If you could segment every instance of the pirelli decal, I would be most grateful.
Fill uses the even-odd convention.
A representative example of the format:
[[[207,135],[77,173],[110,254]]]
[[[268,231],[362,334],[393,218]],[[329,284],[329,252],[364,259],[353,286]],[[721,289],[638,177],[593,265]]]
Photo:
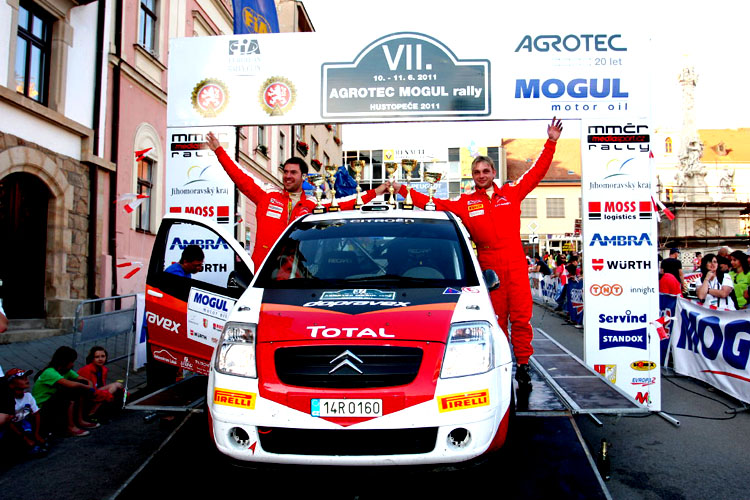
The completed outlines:
[[[476,210],[480,210],[484,208],[483,203],[476,203],[468,206],[468,211],[471,212],[475,211]]]
[[[443,396],[438,396],[438,407],[440,413],[483,406],[489,406],[490,402],[489,393],[489,389],[465,393],[461,393]]]
[[[256,393],[250,393],[226,390],[226,389],[215,388],[214,393],[214,403],[222,405],[236,407],[245,409],[254,410],[257,397]]]

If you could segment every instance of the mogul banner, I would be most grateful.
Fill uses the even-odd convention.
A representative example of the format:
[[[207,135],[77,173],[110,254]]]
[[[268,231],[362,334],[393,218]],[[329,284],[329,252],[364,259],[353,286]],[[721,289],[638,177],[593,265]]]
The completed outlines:
[[[638,401],[654,411],[661,410],[660,371],[660,344],[656,329],[651,323],[658,319],[657,226],[651,198],[654,173],[650,157],[650,135],[648,122],[630,117],[628,121],[615,119],[583,121],[582,126],[582,195],[585,286],[582,291],[586,305],[584,311],[585,362],[614,382]],[[651,367],[645,375],[642,370],[643,366]]]
[[[735,311],[723,311],[709,309],[682,298],[678,298],[677,311],[672,329],[671,348],[675,371],[701,380],[746,403],[750,403],[750,373],[748,369],[750,354],[750,315],[747,310]]]
[[[169,127],[264,124],[465,120],[577,118],[646,115],[648,103],[648,38],[640,32],[595,31],[535,33],[512,27],[498,31],[477,30],[468,38],[460,30],[437,37],[430,33],[414,31],[374,35],[366,30],[348,36],[344,44],[339,33],[289,33],[180,38],[170,40],[169,56],[168,121]]]

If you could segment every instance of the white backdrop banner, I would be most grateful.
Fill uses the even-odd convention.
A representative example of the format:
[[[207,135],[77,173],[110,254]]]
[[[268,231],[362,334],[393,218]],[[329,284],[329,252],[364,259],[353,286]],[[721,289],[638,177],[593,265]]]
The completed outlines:
[[[660,340],[652,322],[658,319],[659,307],[657,261],[658,243],[656,217],[651,199],[655,176],[650,153],[650,128],[647,120],[630,117],[630,120],[590,120],[582,122],[582,193],[584,257],[584,324],[585,362],[653,411],[661,411],[660,370]]]
[[[601,32],[594,27],[583,31],[546,34],[506,26],[503,30],[476,30],[469,36],[462,30],[441,34],[439,39],[429,33],[415,32],[388,33],[378,36],[364,31],[342,39],[339,33],[290,33],[181,38],[169,40],[168,127],[267,124],[465,120],[576,118],[645,115],[649,104],[648,39],[642,32]]]
[[[744,402],[750,403],[750,373],[748,369],[750,354],[750,314],[748,310],[736,311],[722,311],[709,309],[685,299],[678,298],[677,312],[672,329],[671,344],[675,372],[699,379]]]

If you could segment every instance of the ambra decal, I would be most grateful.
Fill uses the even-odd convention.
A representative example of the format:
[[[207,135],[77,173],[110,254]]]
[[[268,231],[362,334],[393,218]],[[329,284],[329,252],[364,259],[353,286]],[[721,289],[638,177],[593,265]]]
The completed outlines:
[[[257,398],[257,394],[218,388],[215,387],[213,401],[217,404],[250,410],[254,410]]]
[[[193,275],[192,279],[223,287],[227,285],[230,273],[234,270],[235,254],[230,245],[215,233],[207,228],[192,224],[175,224],[170,229],[165,250],[165,268],[180,260],[183,250],[189,245],[197,245],[204,251],[204,270]]]
[[[472,408],[484,406],[489,406],[490,402],[489,389],[471,392],[453,394],[438,397],[438,410],[442,413],[452,411]]]
[[[233,307],[236,301],[232,298],[216,294],[195,288],[191,288],[189,297],[187,315],[188,331],[188,338],[209,346],[215,347],[222,332],[229,313]]]

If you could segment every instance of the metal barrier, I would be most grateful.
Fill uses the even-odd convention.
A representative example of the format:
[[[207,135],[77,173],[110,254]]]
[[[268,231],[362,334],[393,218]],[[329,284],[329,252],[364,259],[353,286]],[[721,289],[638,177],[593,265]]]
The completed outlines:
[[[129,372],[134,349],[134,337],[136,321],[136,300],[137,294],[129,294],[98,299],[85,300],[78,304],[75,315],[72,339],[72,347],[77,351],[79,360],[83,362],[92,346],[102,346],[108,351],[108,359],[107,363],[110,370],[108,377],[108,381],[123,379],[127,395]]]

